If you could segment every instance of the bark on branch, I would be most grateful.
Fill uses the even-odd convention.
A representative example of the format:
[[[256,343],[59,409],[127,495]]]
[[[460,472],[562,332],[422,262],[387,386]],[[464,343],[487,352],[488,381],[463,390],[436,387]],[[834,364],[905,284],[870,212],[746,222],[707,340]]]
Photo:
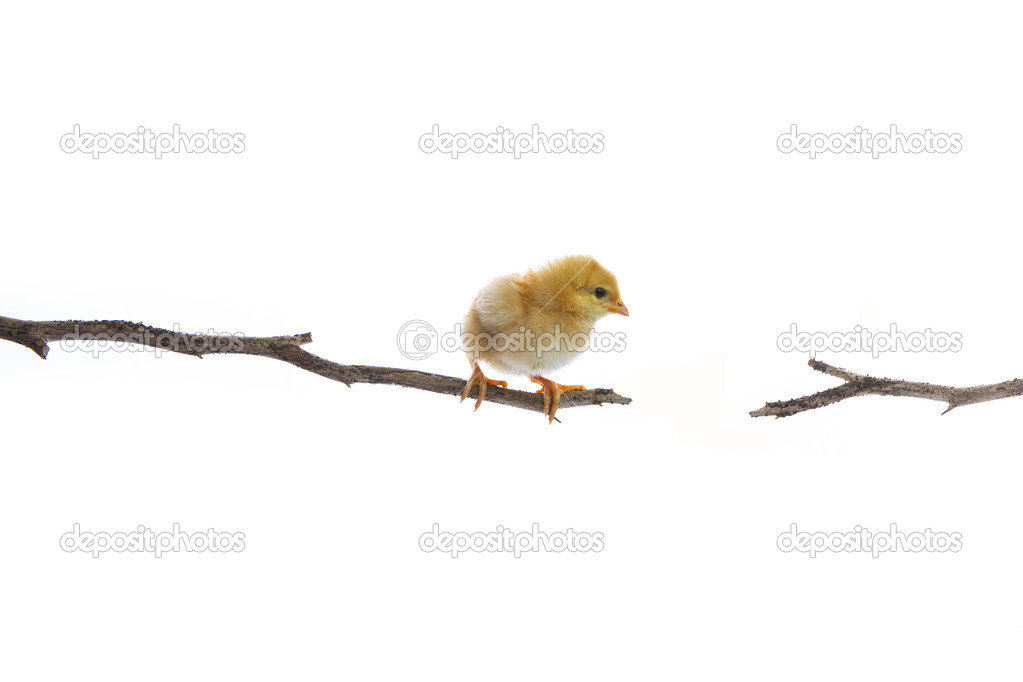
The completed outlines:
[[[220,336],[189,334],[123,321],[25,321],[0,316],[0,340],[6,340],[28,347],[43,359],[47,357],[50,341],[77,341],[103,339],[116,342],[143,345],[166,351],[199,357],[214,354],[237,354],[261,356],[283,361],[305,370],[350,386],[357,383],[387,384],[458,396],[465,386],[466,380],[413,370],[359,365],[341,365],[305,351],[301,346],[312,341],[311,333],[272,337]],[[485,401],[543,413],[543,397],[534,393],[491,386],[488,390]],[[617,394],[611,389],[591,389],[563,393],[560,408],[588,405],[629,404],[631,399]],[[474,387],[468,397],[475,399],[478,390]]]
[[[999,383],[963,388],[885,378],[877,378],[852,372],[831,366],[823,362],[811,359],[808,364],[813,369],[846,381],[842,385],[804,397],[785,401],[767,403],[763,408],[750,412],[750,417],[772,416],[779,418],[818,408],[860,395],[884,395],[922,398],[947,403],[948,407],[942,414],[961,406],[1023,395],[1023,380],[1015,379]]]

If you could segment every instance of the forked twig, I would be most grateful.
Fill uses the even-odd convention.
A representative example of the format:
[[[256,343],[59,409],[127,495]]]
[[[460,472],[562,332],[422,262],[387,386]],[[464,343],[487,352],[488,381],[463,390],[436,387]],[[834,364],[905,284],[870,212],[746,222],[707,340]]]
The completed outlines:
[[[912,382],[886,378],[877,378],[837,368],[812,358],[808,363],[811,368],[845,381],[842,385],[804,397],[783,401],[766,403],[764,407],[749,413],[751,417],[773,416],[779,418],[822,407],[853,397],[863,395],[881,395],[923,398],[947,403],[948,407],[942,414],[961,406],[1023,395],[1023,380],[1015,379],[999,383],[965,388],[952,387],[920,382]]]

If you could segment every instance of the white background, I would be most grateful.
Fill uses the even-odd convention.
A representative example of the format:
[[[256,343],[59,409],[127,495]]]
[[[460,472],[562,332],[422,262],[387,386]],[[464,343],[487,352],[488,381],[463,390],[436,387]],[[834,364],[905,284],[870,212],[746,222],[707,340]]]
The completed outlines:
[[[627,333],[625,353],[588,355],[553,378],[627,394],[633,405],[564,409],[553,426],[534,413],[399,388],[342,385],[265,358],[53,351],[45,362],[15,344],[0,344],[1,675],[6,679],[949,679],[1018,677],[1023,603],[1018,399],[959,408],[908,398],[863,397],[782,420],[749,418],[749,410],[838,384],[775,344],[793,322],[805,331],[936,330],[963,335],[960,353],[821,354],[821,359],[859,372],[961,386],[1019,377],[1020,23],[1007,6],[873,3],[830,9],[814,3],[684,5],[264,5],[76,5],[7,5],[0,26],[3,71],[0,314],[21,319],[124,319],[184,330],[270,335],[312,331],[310,351],[338,362],[404,367],[466,377],[464,357],[442,353],[415,363],[398,353],[395,334],[411,318],[450,329],[487,279],[572,253],[591,253],[616,274],[632,316],[601,320],[600,330]],[[961,154],[785,156],[774,142],[793,122],[806,132],[898,129],[962,134]],[[417,539],[436,522],[446,531],[583,530],[605,534],[602,553],[450,556],[420,552]],[[602,132],[602,154],[444,156],[420,152],[417,139],[437,123],[447,132],[527,131],[534,122],[546,132]],[[165,156],[63,154],[57,141],[77,123],[86,131],[243,132],[245,153]],[[963,534],[960,553],[786,555],[775,543],[792,522],[809,531],[939,530]],[[75,523],[92,532],[136,529],[244,532],[243,553],[65,554],[57,541]]]

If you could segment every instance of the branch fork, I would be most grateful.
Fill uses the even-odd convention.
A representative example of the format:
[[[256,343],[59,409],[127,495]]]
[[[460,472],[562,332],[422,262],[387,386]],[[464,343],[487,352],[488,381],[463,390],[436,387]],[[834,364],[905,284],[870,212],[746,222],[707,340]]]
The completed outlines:
[[[999,383],[963,388],[885,378],[877,378],[844,370],[811,358],[808,363],[814,370],[844,380],[842,385],[804,397],[783,401],[766,403],[764,407],[749,413],[751,417],[773,416],[779,418],[822,407],[861,395],[883,395],[921,398],[947,403],[947,408],[940,414],[946,414],[956,407],[1023,395],[1023,379],[1014,379]]]

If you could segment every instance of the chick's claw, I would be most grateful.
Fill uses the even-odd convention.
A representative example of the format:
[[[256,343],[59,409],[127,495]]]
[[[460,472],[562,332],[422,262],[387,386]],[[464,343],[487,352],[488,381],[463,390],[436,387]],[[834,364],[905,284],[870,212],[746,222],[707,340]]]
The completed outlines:
[[[574,390],[585,390],[585,386],[579,385],[562,385],[538,375],[530,376],[530,381],[537,384],[541,385],[542,388],[535,393],[543,393],[543,403],[544,415],[548,417],[549,423],[553,423],[555,418],[555,414],[560,404],[560,397],[563,392]]]
[[[474,407],[474,411],[478,410],[485,398],[488,385],[499,386],[503,388],[507,388],[507,381],[493,380],[485,377],[480,367],[477,363],[473,368],[473,372],[461,394],[460,402],[463,402],[468,396],[473,386],[478,387],[478,395]]]

